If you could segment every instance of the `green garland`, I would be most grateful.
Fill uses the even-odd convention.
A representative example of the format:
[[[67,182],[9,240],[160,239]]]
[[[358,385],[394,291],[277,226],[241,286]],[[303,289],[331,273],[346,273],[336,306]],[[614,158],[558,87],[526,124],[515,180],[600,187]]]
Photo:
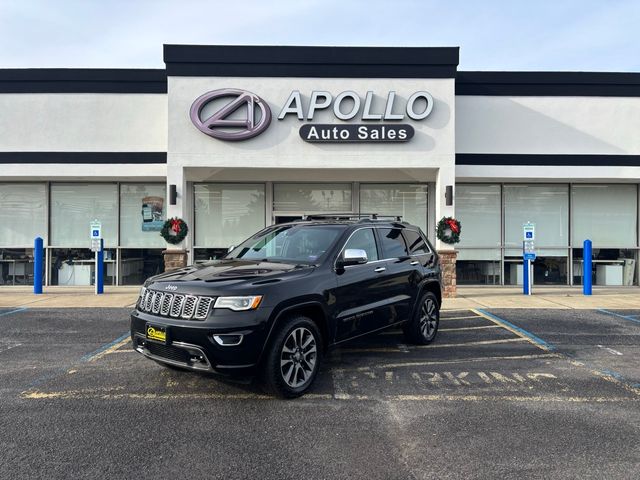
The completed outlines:
[[[166,242],[174,245],[178,244],[183,241],[186,236],[188,232],[188,228],[186,222],[179,218],[176,217],[169,219],[164,223],[162,228],[160,234]]]
[[[437,229],[436,233],[438,239],[445,243],[450,244],[454,244],[460,242],[461,224],[459,221],[452,217],[444,217],[437,223]]]

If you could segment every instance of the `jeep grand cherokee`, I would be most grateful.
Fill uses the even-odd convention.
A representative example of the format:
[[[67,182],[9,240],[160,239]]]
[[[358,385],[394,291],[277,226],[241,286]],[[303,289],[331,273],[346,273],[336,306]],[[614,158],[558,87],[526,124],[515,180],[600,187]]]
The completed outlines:
[[[171,271],[148,279],[142,287],[135,311],[131,314],[131,333],[134,349],[145,356],[169,368],[245,376],[259,374],[268,391],[287,398],[300,396],[310,388],[317,374],[322,357],[328,348],[357,337],[401,324],[408,341],[419,344],[431,343],[437,335],[441,297],[441,272],[437,255],[419,228],[404,222],[370,218],[358,219],[341,219],[315,218],[265,228],[232,250],[222,259]]]

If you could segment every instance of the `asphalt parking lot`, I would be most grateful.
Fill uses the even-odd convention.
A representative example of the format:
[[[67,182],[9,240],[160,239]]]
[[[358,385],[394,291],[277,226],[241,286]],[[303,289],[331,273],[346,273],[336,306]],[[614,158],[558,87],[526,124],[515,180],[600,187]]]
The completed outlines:
[[[0,478],[297,478],[439,479],[455,478],[639,478],[640,457],[640,310],[463,310],[443,312],[438,340],[430,347],[406,346],[400,333],[392,331],[354,341],[329,353],[312,393],[293,402],[266,397],[256,386],[221,382],[204,375],[169,371],[133,352],[128,337],[128,309],[7,309],[0,310]]]

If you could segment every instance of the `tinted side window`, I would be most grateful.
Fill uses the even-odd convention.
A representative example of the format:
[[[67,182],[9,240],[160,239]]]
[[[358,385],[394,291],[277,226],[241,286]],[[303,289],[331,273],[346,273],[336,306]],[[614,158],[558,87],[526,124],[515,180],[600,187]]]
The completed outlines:
[[[408,255],[407,248],[400,229],[379,229],[379,232],[382,239],[382,245],[385,258],[389,258],[404,257]]]
[[[403,234],[407,243],[409,250],[412,255],[418,255],[425,254],[429,253],[429,249],[425,241],[421,235],[417,232],[412,230],[403,230]]]
[[[357,230],[350,238],[345,245],[344,249],[361,249],[366,251],[367,255],[368,261],[374,261],[378,260],[377,250],[375,236],[373,230],[369,228],[370,229],[365,229]]]

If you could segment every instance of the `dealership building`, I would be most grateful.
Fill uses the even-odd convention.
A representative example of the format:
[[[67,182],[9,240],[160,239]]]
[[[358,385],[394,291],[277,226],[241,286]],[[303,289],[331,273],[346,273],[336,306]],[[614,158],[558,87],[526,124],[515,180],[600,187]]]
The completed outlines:
[[[215,259],[262,227],[316,213],[358,213],[400,216],[425,230],[447,267],[448,292],[454,294],[456,285],[516,285],[522,283],[523,223],[535,223],[535,285],[580,285],[583,278],[583,240],[593,240],[593,278],[595,285],[638,286],[640,151],[640,74],[569,72],[459,72],[457,48],[217,46],[164,45],[165,69],[0,69],[0,286],[33,283],[33,243],[36,236],[44,238],[46,285],[90,285],[94,272],[89,234],[90,221],[99,220],[105,242],[106,285],[136,285],[165,268]],[[441,217],[456,217],[462,224],[461,242],[452,246],[436,239],[436,226]],[[159,233],[166,218],[183,218],[190,230],[183,243],[168,245]]]

